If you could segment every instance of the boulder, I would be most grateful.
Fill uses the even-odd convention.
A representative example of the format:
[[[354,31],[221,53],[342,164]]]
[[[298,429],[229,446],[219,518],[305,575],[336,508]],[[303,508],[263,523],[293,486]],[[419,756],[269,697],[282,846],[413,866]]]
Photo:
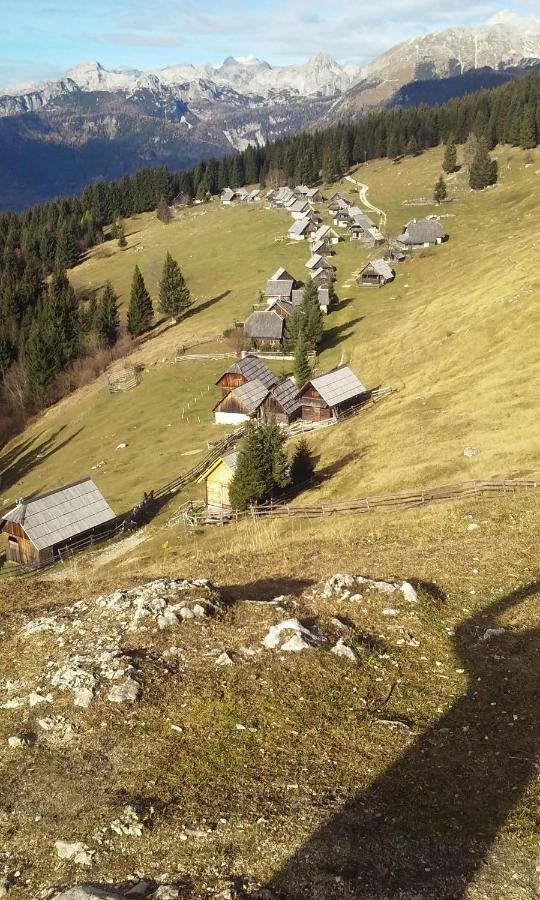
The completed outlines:
[[[128,677],[123,681],[114,685],[109,692],[108,699],[111,702],[121,704],[127,702],[134,702],[138,700],[141,692],[140,684],[132,678]]]
[[[124,900],[124,896],[113,889],[102,888],[89,884],[83,884],[54,895],[50,900]]]
[[[359,660],[359,657],[356,651],[351,647],[345,644],[341,637],[336,644],[331,648],[331,652],[337,656],[348,660],[356,664]]]
[[[54,842],[57,855],[60,859],[65,859],[71,861],[77,865],[86,866],[91,866],[94,851],[90,850],[83,842],[79,841],[70,842],[65,840],[60,839]]]

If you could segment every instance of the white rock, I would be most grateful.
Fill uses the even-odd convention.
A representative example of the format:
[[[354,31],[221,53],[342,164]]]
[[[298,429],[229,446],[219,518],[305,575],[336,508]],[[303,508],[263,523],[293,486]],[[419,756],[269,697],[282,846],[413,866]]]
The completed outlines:
[[[108,701],[116,703],[134,702],[138,700],[141,690],[140,686],[137,681],[129,677],[123,681],[114,685],[111,689],[108,695]]]
[[[405,600],[408,602],[418,602],[418,596],[416,591],[412,585],[408,582],[404,581],[401,586],[401,590]]]
[[[23,698],[19,697],[15,697],[10,699],[0,706],[3,709],[16,709],[21,707],[24,702]]]
[[[207,612],[206,607],[199,603],[195,603],[192,609],[194,616],[198,618],[203,618],[207,616]]]
[[[480,525],[479,525],[476,523],[472,523],[468,525],[468,531],[474,531],[480,529]]]
[[[183,620],[187,620],[192,619],[196,616],[195,615],[193,611],[187,607],[183,607],[179,612],[180,616]]]
[[[336,644],[331,648],[331,652],[337,656],[342,658],[347,659],[355,663],[359,661],[359,657],[355,650],[351,647],[345,644],[341,638],[340,638]]]
[[[160,630],[164,630],[165,629],[179,624],[179,620],[174,612],[170,610],[165,610],[164,613],[157,618],[157,623]]]
[[[74,705],[87,709],[93,698],[93,691],[89,688],[81,688],[75,692],[74,699]]]
[[[382,610],[382,615],[393,617],[399,615],[400,610],[393,608],[386,608]]]
[[[178,900],[180,897],[180,889],[172,885],[162,885],[158,887],[154,893],[150,895],[150,900]]]
[[[124,449],[128,446],[126,442],[122,442],[117,445],[116,449]]]
[[[297,652],[314,648],[313,642],[308,642],[303,635],[296,633],[288,640],[282,644],[281,649],[282,651],[291,652]]]
[[[263,646],[267,649],[273,649],[277,647],[281,644],[282,636],[282,632],[293,631],[295,635],[303,637],[305,642],[309,644],[320,643],[324,642],[324,637],[315,629],[309,629],[301,624],[297,618],[292,618],[283,621],[271,627],[263,640]],[[281,649],[286,649],[283,645]],[[298,649],[304,649],[299,646]]]
[[[28,698],[28,702],[31,708],[45,702],[50,703],[52,702],[52,698],[51,694],[43,695],[38,693],[32,692]]]
[[[56,850],[57,856],[61,859],[66,859],[72,861],[77,865],[88,866],[92,865],[92,859],[94,852],[87,847],[83,842],[79,841],[72,842],[64,840],[57,840],[54,845]]]
[[[10,748],[14,749],[19,748],[23,748],[28,747],[35,743],[35,735],[29,733],[27,734],[22,734],[8,737],[8,744]]]
[[[94,885],[84,884],[80,886],[74,887],[55,895],[51,900],[124,900],[125,895],[122,895],[112,889],[103,889]]]
[[[216,660],[216,666],[233,666],[233,661],[227,652],[222,652]]]
[[[463,451],[463,455],[466,457],[473,457],[477,455],[478,455],[478,450],[472,447],[465,447]]]

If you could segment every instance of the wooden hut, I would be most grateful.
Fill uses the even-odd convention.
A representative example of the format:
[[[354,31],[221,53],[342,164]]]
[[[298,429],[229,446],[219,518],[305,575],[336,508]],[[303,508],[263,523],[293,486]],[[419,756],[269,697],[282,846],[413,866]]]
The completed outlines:
[[[238,456],[238,452],[235,451],[222,457],[209,466],[207,470],[201,474],[197,480],[198,484],[204,481],[205,485],[205,497],[207,508],[217,510],[230,509],[229,487],[234,475],[236,468]]]
[[[68,549],[73,544],[102,531],[116,519],[114,513],[92,480],[88,478],[36,497],[18,502],[14,509],[4,515],[0,522],[1,531],[7,536],[6,556],[9,561],[32,567],[49,564],[59,557],[62,550]]]
[[[351,370],[345,366],[334,370],[327,374],[308,381],[297,393],[296,397],[299,408],[299,416],[306,421],[319,422],[338,418],[349,409],[361,403],[368,393],[365,387]]]
[[[269,391],[267,386],[256,378],[230,391],[214,408],[214,419],[216,424],[238,424],[256,416],[261,404],[265,401]]]
[[[419,220],[413,219],[405,226],[405,230],[400,236],[396,238],[396,242],[401,248],[413,249],[424,248],[429,246],[443,243],[447,236],[439,219],[435,217],[429,217]]]
[[[244,325],[244,334],[250,341],[252,348],[258,348],[268,346],[274,348],[278,348],[282,345],[284,326],[284,320],[278,313],[273,310],[266,310],[268,311],[254,312],[249,316]]]
[[[277,376],[257,357],[251,354],[247,354],[244,358],[236,362],[225,371],[216,382],[216,386],[221,388],[224,397],[231,391],[250,381],[257,379],[269,388],[274,386],[278,381]]]
[[[288,425],[297,417],[298,411],[298,404],[296,399],[297,387],[291,378],[286,378],[271,388],[258,413],[258,418],[264,421],[269,421],[273,420],[280,425]]]
[[[388,261],[383,259],[373,259],[362,269],[357,279],[357,285],[365,287],[375,287],[379,288],[394,279],[395,275],[394,271]]]

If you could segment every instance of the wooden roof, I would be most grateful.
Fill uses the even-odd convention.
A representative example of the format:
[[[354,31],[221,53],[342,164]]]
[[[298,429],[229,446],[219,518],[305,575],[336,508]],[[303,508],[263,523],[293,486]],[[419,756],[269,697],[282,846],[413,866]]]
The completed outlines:
[[[114,513],[92,480],[88,478],[28,500],[23,500],[12,510],[3,516],[1,522],[2,527],[6,522],[14,522],[21,526],[29,539],[38,550],[43,550],[111,521],[116,517]]]
[[[272,311],[255,311],[249,316],[244,325],[244,332],[246,336],[257,339],[281,340],[283,333],[283,320],[276,312]]]
[[[317,391],[323,400],[329,407],[333,407],[362,394],[366,393],[367,390],[354,373],[346,366],[334,370],[327,374],[313,379],[305,385],[297,395],[299,397],[310,384]]]
[[[278,379],[276,375],[256,356],[252,354],[248,354],[243,358],[236,362],[231,366],[222,374],[216,383],[217,385],[226,374],[241,374],[249,381],[257,379],[270,388],[277,383]]]

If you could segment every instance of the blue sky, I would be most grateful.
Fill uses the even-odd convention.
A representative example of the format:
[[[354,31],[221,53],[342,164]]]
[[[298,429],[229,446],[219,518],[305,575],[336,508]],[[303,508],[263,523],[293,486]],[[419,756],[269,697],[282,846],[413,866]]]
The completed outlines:
[[[399,41],[446,27],[481,24],[504,7],[522,15],[540,13],[540,0],[413,0],[377,0],[376,4],[361,0],[346,0],[340,4],[324,0],[156,0],[0,0],[0,86],[8,86],[45,78],[55,78],[72,65],[85,60],[97,59],[106,67],[154,68],[180,62],[217,62],[229,55],[238,56],[254,54],[274,64],[300,62],[321,49],[343,62],[364,63]]]

